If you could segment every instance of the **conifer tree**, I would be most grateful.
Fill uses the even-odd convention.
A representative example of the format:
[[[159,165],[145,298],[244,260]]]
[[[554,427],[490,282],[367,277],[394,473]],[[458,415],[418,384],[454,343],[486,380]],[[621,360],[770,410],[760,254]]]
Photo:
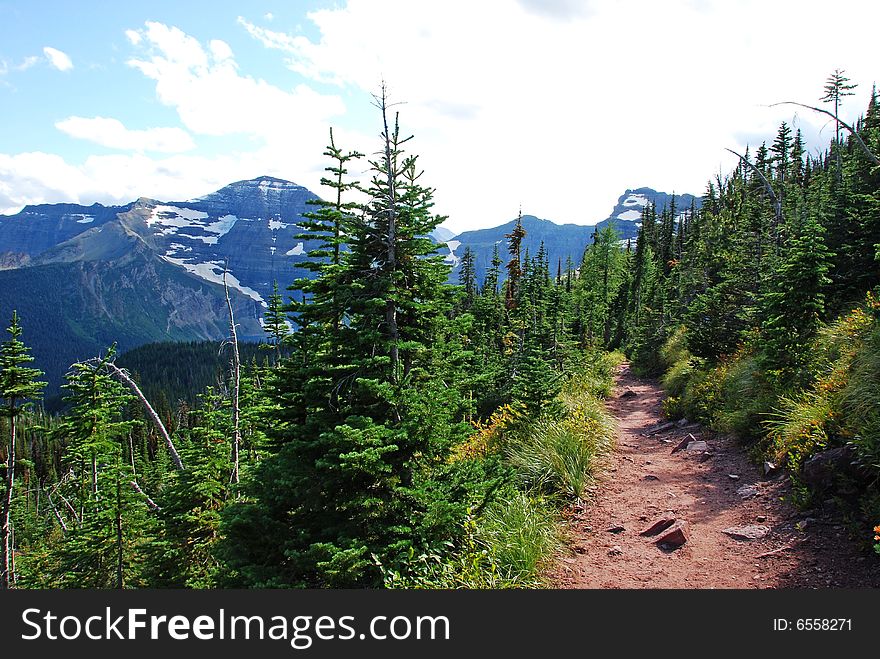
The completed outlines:
[[[134,479],[130,460],[125,448],[134,422],[124,419],[124,409],[133,397],[102,365],[114,357],[113,348],[97,362],[73,364],[64,387],[70,392],[66,399],[72,406],[56,433],[68,446],[64,461],[72,476],[67,488],[71,517],[67,524],[68,529],[58,550],[59,571],[56,578],[61,587],[123,588],[144,586],[145,549],[151,534],[152,522],[144,495],[133,487]]]
[[[526,235],[526,231],[522,225],[522,215],[520,211],[514,227],[510,233],[505,235],[508,240],[508,251],[510,258],[506,266],[507,274],[505,289],[505,304],[507,309],[513,309],[516,304],[519,280],[522,274],[522,266],[523,260],[521,251],[522,247],[522,241]]]
[[[437,493],[424,485],[430,478],[430,464],[445,464],[442,457],[458,427],[454,419],[463,407],[457,392],[443,385],[437,375],[438,361],[434,352],[451,304],[453,289],[446,284],[449,269],[428,235],[444,218],[432,214],[432,189],[422,186],[416,157],[405,154],[397,120],[389,121],[385,89],[376,99],[382,117],[381,148],[371,162],[372,175],[363,215],[352,218],[346,236],[349,242],[338,263],[319,266],[316,286],[326,298],[338,300],[338,307],[308,307],[321,301],[306,299],[298,311],[313,318],[317,350],[311,356],[310,377],[301,379],[293,362],[283,363],[275,384],[279,417],[270,431],[277,453],[260,461],[249,489],[253,502],[233,506],[226,515],[228,537],[222,551],[233,571],[232,583],[269,586],[375,586],[381,577],[376,562],[387,565],[438,534],[432,509]],[[336,310],[344,315],[332,346],[328,338]]]
[[[833,113],[835,117],[836,132],[835,133],[835,145],[840,145],[840,130],[839,107],[844,97],[854,95],[853,89],[858,85],[850,83],[850,79],[844,75],[845,71],[840,69],[835,69],[833,73],[827,78],[824,88],[825,94],[819,99],[823,102],[833,104]]]
[[[276,367],[281,360],[281,347],[290,332],[289,326],[282,297],[278,289],[278,283],[277,280],[273,282],[273,292],[269,297],[263,325],[264,332],[269,336],[274,348],[274,363]]]
[[[763,299],[762,350],[762,364],[767,372],[778,377],[784,385],[791,386],[808,356],[808,350],[819,328],[820,319],[824,310],[824,285],[829,281],[826,276],[829,266],[829,252],[825,246],[822,228],[814,216],[810,215],[797,230],[783,260],[774,276],[773,285]]]
[[[17,433],[17,420],[28,401],[39,397],[45,384],[36,379],[44,374],[40,370],[24,366],[33,361],[28,349],[21,340],[22,331],[16,311],[13,311],[11,322],[7,331],[10,337],[0,345],[0,415],[8,420],[10,433],[6,447],[5,486],[2,509],[2,555],[0,565],[0,589],[10,588],[15,580],[13,557],[14,549],[11,545],[13,521],[11,517],[16,471]]]
[[[459,274],[459,282],[463,289],[464,294],[463,309],[467,310],[473,306],[477,292],[475,264],[475,256],[470,246],[467,246],[461,258]]]

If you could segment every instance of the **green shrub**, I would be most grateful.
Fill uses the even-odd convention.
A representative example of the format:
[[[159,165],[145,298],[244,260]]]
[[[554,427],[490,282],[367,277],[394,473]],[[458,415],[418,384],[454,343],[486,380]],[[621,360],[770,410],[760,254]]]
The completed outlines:
[[[848,378],[839,395],[841,417],[856,449],[862,464],[876,484],[880,478],[880,324],[874,322],[875,326],[854,358]]]

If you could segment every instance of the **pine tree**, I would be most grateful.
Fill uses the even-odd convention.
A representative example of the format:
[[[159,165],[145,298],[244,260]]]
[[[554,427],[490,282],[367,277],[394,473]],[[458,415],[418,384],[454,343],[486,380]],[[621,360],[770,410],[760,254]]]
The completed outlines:
[[[526,231],[522,225],[522,215],[520,211],[514,227],[510,233],[505,235],[508,240],[508,251],[510,258],[506,266],[507,274],[505,289],[505,305],[507,309],[513,309],[516,304],[519,280],[522,274],[522,241],[526,235]]]
[[[73,364],[64,387],[70,392],[65,399],[72,407],[57,431],[59,438],[66,443],[65,464],[72,474],[71,481],[66,487],[71,517],[58,552],[59,574],[55,577],[61,587],[123,588],[144,586],[145,550],[152,532],[148,506],[143,496],[133,486],[134,478],[125,447],[133,422],[125,419],[124,410],[133,397],[103,366],[115,356],[113,348],[97,362]]]
[[[277,366],[281,359],[281,347],[290,332],[289,324],[284,309],[283,299],[278,289],[278,283],[277,280],[273,282],[273,293],[269,296],[266,313],[265,312],[263,329],[270,338],[275,353],[274,364]]]
[[[428,235],[444,218],[432,214],[432,189],[422,186],[416,156],[405,155],[397,119],[390,123],[385,89],[376,99],[382,118],[381,148],[371,162],[370,200],[349,225],[347,251],[341,252],[339,266],[320,267],[317,286],[326,298],[338,300],[338,307],[309,309],[310,299],[299,310],[313,319],[316,351],[311,355],[310,377],[302,378],[294,359],[284,360],[275,383],[278,417],[270,431],[277,453],[260,461],[249,490],[253,502],[233,506],[226,515],[227,540],[222,551],[232,570],[232,583],[269,586],[376,586],[381,578],[376,561],[386,566],[449,527],[437,528],[432,506],[452,504],[436,500],[436,490],[426,486],[433,464],[442,464],[463,406],[458,393],[438,379],[436,348],[441,345],[454,289],[446,284],[449,269]],[[330,346],[332,315],[339,310],[345,319]]]
[[[498,294],[498,285],[500,274],[500,267],[502,263],[497,243],[493,248],[493,256],[481,290],[483,295],[491,294],[497,296]]]
[[[477,293],[476,275],[475,266],[475,256],[470,246],[467,246],[461,258],[459,274],[459,283],[462,287],[464,292],[463,309],[468,310],[473,306]]]
[[[7,331],[10,337],[0,345],[0,415],[9,420],[10,434],[6,449],[5,482],[2,511],[2,555],[0,565],[0,589],[8,589],[15,583],[13,556],[14,549],[11,545],[13,522],[11,517],[16,471],[16,462],[17,420],[28,401],[39,397],[45,384],[36,379],[44,374],[40,370],[24,366],[33,361],[28,349],[20,340],[22,332],[17,313],[13,311],[11,322]]]
[[[763,298],[762,349],[762,366],[769,374],[777,376],[782,383],[789,386],[796,381],[801,367],[805,364],[810,346],[818,331],[824,307],[823,289],[828,280],[826,274],[829,268],[830,255],[825,245],[822,226],[811,214],[796,231],[787,250],[785,257],[774,276],[772,287]]]
[[[854,95],[853,89],[858,86],[855,84],[849,84],[851,80],[844,75],[845,71],[837,68],[827,79],[824,87],[825,93],[820,100],[826,103],[832,103],[834,108],[833,113],[835,117],[836,128],[835,137],[835,145],[840,145],[840,135],[839,108],[842,101],[843,97]]]

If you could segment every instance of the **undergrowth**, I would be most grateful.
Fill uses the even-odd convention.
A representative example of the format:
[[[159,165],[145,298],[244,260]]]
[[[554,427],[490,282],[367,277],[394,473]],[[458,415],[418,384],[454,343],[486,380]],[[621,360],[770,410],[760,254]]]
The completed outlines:
[[[792,480],[794,503],[804,506],[813,504],[814,495],[803,475],[803,465],[821,451],[849,445],[856,457],[855,473],[840,474],[835,483],[846,483],[844,494],[854,501],[846,514],[859,516],[863,528],[870,528],[880,522],[880,302],[870,293],[864,303],[821,329],[812,347],[809,360],[796,380],[799,385],[785,384],[759,369],[760,335],[756,334],[748,338],[735,353],[712,362],[694,357],[687,350],[686,328],[680,327],[669,336],[657,357],[664,370],[662,382],[668,394],[663,410],[669,418],[686,417],[708,425],[717,431],[731,433],[752,445],[753,456],[760,460],[767,459],[785,466]],[[823,496],[832,496],[835,492],[824,492]]]
[[[385,585],[394,588],[533,588],[545,585],[544,576],[563,543],[560,509],[565,505],[581,501],[592,478],[596,460],[613,447],[615,427],[601,400],[612,392],[614,368],[624,359],[623,354],[590,352],[582,356],[569,372],[551,412],[536,418],[528,418],[523,407],[514,404],[501,407],[483,422],[475,423],[474,433],[453,454],[454,461],[479,460],[500,457],[510,470],[510,479],[489,504],[468,516],[460,543],[451,543],[433,553],[410,557],[406,571],[385,571]]]

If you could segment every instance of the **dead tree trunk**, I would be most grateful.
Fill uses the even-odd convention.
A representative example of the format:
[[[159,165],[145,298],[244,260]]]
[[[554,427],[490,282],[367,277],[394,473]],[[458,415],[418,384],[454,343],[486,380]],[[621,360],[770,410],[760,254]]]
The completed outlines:
[[[102,360],[102,363],[120,380],[133,391],[136,396],[141,402],[151,420],[159,431],[165,442],[174,464],[177,469],[183,471],[184,466],[167,430],[155,410],[133,380],[128,375],[125,371],[119,368],[112,362]]]
[[[233,381],[232,404],[233,430],[232,455],[233,469],[231,479],[232,483],[239,483],[240,443],[241,445],[240,420],[240,357],[237,338],[237,333],[233,310],[227,282],[228,265],[224,270],[223,282],[229,317],[233,356]]]
[[[858,133],[852,126],[840,119],[836,112],[832,113],[825,109],[796,102],[788,101],[771,104],[769,107],[774,107],[780,105],[793,105],[797,106],[827,115],[835,120],[839,126],[843,126],[855,139],[868,158],[876,165],[880,166],[880,157],[873,153]],[[839,143],[839,132],[838,134],[838,145]]]
[[[11,509],[15,472],[16,418],[14,404],[16,400],[12,399],[9,409],[10,429],[10,442],[7,453],[6,478],[6,491],[4,496],[2,512],[2,562],[0,562],[0,589],[9,589],[12,581],[12,528]]]

